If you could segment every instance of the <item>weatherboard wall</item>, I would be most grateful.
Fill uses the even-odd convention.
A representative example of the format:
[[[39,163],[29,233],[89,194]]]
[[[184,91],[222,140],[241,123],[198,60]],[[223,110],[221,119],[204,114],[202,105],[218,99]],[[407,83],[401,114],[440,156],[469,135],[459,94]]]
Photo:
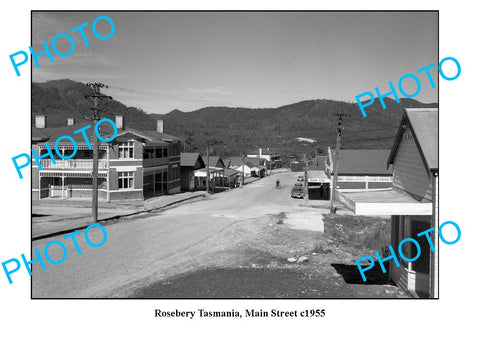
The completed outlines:
[[[404,132],[394,160],[393,186],[401,189],[411,194],[421,201],[425,200],[430,201],[432,200],[432,185],[428,175],[428,171],[425,166],[422,160],[420,152],[416,144],[410,129],[408,128]]]

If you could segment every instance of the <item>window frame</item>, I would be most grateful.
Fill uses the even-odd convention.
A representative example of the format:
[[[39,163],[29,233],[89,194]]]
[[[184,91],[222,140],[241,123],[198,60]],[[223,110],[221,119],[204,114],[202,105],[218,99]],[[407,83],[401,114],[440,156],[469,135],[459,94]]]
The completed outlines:
[[[119,142],[118,151],[119,149],[119,159],[134,159],[134,142],[132,141],[126,141],[122,142]],[[129,157],[124,157],[125,155],[126,153],[128,156]]]
[[[135,189],[135,176],[134,171],[120,171],[122,172],[118,172],[118,190],[126,191]],[[126,182],[128,187],[124,187],[124,186]]]

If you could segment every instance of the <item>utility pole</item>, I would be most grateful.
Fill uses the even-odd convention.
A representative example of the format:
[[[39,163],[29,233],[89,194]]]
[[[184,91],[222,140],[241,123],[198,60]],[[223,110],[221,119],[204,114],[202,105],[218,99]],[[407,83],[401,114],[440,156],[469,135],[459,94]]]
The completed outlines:
[[[206,192],[209,193],[210,182],[209,161],[209,147],[207,144],[207,164],[206,185]]]
[[[93,223],[96,223],[98,219],[98,139],[96,133],[92,133],[93,151],[93,158],[92,181],[92,217]],[[94,107],[92,109],[94,113],[92,117],[87,118],[96,124],[100,119],[98,112],[99,112],[98,105],[99,99],[107,98],[112,99],[112,97],[104,95],[100,93],[100,88],[105,87],[105,85],[101,83],[87,83],[86,85],[93,89],[94,93],[93,95],[85,96],[85,98],[93,98],[94,103]]]
[[[242,154],[242,176],[241,187],[245,186],[244,185],[244,181],[245,175],[244,171],[245,163],[245,156],[246,155]]]
[[[305,203],[308,203],[309,198],[308,189],[308,165],[306,157],[306,154],[304,154],[304,165],[305,163],[304,172],[305,170],[304,177],[304,197]]]
[[[261,158],[261,154],[260,156],[261,150],[260,152],[261,148],[259,148],[258,159],[258,176],[260,179],[260,174]]]
[[[341,142],[341,137],[342,131],[344,128],[342,125],[344,116],[350,116],[342,113],[334,115],[338,117],[337,128],[337,133],[336,146],[333,164],[334,168],[334,175],[333,182],[331,190],[331,203],[330,212],[331,214],[335,214],[335,192],[337,184],[338,168],[339,153]]]

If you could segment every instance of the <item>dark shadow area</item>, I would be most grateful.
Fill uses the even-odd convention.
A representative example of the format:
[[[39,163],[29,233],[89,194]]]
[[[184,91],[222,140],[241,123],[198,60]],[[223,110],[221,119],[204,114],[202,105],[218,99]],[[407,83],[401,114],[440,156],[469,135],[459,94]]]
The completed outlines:
[[[339,274],[343,277],[344,281],[348,284],[378,285],[383,285],[387,284],[392,285],[396,285],[389,278],[389,263],[383,263],[387,271],[383,273],[379,265],[376,261],[373,268],[364,272],[367,281],[363,281],[363,279],[357,266],[357,265],[336,264],[334,263],[331,264]],[[362,268],[366,268],[368,266],[362,266]]]
[[[43,217],[47,217],[52,215],[40,214],[32,213],[32,218]]]
[[[274,270],[259,268],[213,268],[204,269],[175,276],[169,279],[157,282],[152,285],[136,291],[130,298],[280,298],[319,297],[317,292],[310,290],[309,286],[318,286],[316,282],[306,282],[304,274],[295,269],[280,269]]]
[[[138,289],[131,294],[129,298],[198,299],[256,299],[289,299],[304,298],[309,299],[340,298],[396,298],[395,290],[385,293],[385,286],[378,289],[368,285],[356,285],[340,284],[341,278],[333,277],[327,277],[323,274],[300,268],[296,266],[288,268],[266,267],[207,268],[177,275]],[[267,262],[280,261],[279,259],[269,258]]]

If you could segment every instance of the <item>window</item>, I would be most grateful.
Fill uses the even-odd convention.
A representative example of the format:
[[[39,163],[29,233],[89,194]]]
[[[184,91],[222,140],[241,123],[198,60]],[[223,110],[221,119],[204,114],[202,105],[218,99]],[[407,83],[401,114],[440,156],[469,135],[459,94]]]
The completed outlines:
[[[163,157],[168,157],[168,148],[163,148]]]
[[[154,149],[144,149],[143,156],[144,159],[149,159],[154,158]]]
[[[162,148],[157,148],[155,151],[155,157],[158,158],[162,158]]]
[[[390,176],[368,176],[368,180],[371,182],[392,182],[392,177]]]
[[[126,142],[121,142],[119,145],[119,158],[132,158],[134,157],[133,150],[133,141],[130,141]]]
[[[134,172],[119,172],[118,175],[118,188],[121,189],[133,189],[134,187]]]

